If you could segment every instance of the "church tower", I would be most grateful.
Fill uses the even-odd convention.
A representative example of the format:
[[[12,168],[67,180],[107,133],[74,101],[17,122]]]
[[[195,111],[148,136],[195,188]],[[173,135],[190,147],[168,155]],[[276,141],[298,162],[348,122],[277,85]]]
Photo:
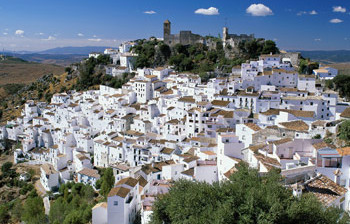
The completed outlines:
[[[168,20],[166,20],[163,25],[163,29],[164,35],[163,34],[164,40],[167,38],[165,37],[171,34],[171,22]]]

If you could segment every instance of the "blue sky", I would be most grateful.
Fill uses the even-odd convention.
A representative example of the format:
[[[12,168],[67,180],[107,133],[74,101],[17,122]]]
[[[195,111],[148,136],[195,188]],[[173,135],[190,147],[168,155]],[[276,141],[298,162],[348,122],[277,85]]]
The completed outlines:
[[[0,0],[0,48],[11,50],[41,50],[55,47],[70,46],[116,46],[122,41],[153,36],[162,37],[162,24],[165,19],[169,19],[172,23],[172,33],[176,33],[182,30],[191,30],[195,33],[206,35],[210,34],[217,36],[225,25],[229,27],[229,33],[253,33],[258,37],[275,40],[281,49],[329,50],[342,49],[350,49],[350,0],[263,0],[259,1],[241,0],[178,0],[174,1],[164,0],[136,0],[132,1],[108,0],[93,1],[89,0],[58,0],[54,1],[32,0]]]

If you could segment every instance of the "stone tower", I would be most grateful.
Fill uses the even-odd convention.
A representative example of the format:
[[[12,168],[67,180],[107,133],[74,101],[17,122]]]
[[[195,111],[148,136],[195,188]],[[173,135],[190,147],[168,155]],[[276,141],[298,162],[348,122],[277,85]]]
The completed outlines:
[[[166,20],[163,25],[163,29],[164,35],[163,34],[164,40],[167,38],[165,37],[171,34],[171,22],[168,20]]]
[[[227,40],[228,38],[228,28],[227,27],[223,27],[223,36],[222,37],[223,41]]]

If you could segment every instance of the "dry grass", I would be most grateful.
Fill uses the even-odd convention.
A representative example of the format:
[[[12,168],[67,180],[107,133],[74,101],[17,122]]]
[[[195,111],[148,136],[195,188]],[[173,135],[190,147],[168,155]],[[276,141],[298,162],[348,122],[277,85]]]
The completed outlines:
[[[46,64],[30,63],[12,63],[10,64],[0,64],[0,85],[8,84],[12,83],[21,84],[28,84],[36,80],[46,74],[50,74],[51,73],[55,75],[61,75],[64,71],[64,67],[59,66],[55,65]]]

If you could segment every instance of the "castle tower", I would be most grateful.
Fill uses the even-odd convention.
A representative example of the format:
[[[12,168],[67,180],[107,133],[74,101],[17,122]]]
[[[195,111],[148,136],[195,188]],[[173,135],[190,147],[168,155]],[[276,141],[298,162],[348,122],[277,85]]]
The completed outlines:
[[[223,41],[224,41],[228,39],[228,28],[227,27],[223,27],[223,37],[222,35]]]
[[[166,36],[167,36],[171,34],[171,22],[169,20],[165,20],[167,21],[164,21],[163,26],[163,30],[164,34],[163,36],[165,41]]]

